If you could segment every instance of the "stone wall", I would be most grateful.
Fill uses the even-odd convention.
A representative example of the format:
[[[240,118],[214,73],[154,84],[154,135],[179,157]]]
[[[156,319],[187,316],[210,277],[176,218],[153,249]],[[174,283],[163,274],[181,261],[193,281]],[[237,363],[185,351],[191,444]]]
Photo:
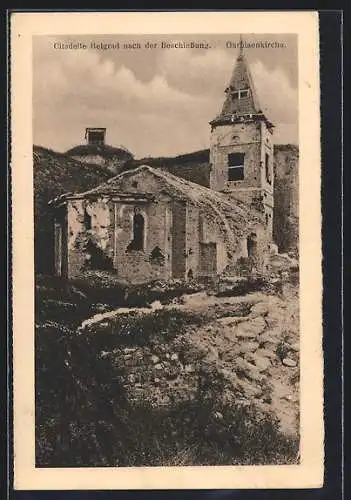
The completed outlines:
[[[264,270],[268,247],[267,239],[269,232],[264,224],[254,223],[246,224],[245,218],[230,220],[211,203],[202,203],[202,193],[198,193],[199,203],[176,189],[172,190],[162,177],[150,175],[149,170],[141,170],[133,174],[122,175],[114,186],[110,194],[91,193],[84,198],[71,198],[67,202],[68,266],[68,278],[84,278],[85,271],[109,271],[116,281],[127,282],[136,284],[154,280],[185,279],[215,277],[224,271],[230,262],[232,264],[245,257],[245,247],[248,238],[253,232],[256,239],[255,248],[257,252],[254,266],[259,273]],[[141,220],[142,227],[139,232],[136,223]],[[108,184],[102,192],[106,193],[110,190]]]
[[[200,269],[199,264],[200,248],[199,243],[200,239],[199,230],[200,216],[198,207],[188,202],[187,207],[186,232],[186,276],[189,277],[189,276],[198,277]]]
[[[101,263],[105,268],[112,267],[113,252],[112,239],[114,228],[114,222],[112,205],[107,198],[102,198],[94,201],[82,200],[84,199],[70,201],[67,206],[68,260],[68,277],[72,279],[80,276],[84,267],[94,266],[94,258],[100,259]]]
[[[73,279],[83,277],[86,271],[102,270],[111,272],[118,282],[140,283],[156,279],[167,280],[172,279],[190,279],[221,274],[230,263],[232,269],[247,258],[247,239],[251,232],[245,227],[239,243],[235,248],[229,248],[216,221],[194,204],[180,200],[171,200],[161,194],[159,200],[127,202],[113,201],[106,196],[93,200],[83,199],[69,200],[67,210],[68,258],[68,278]],[[257,239],[257,252],[254,265],[258,272],[264,271],[268,245],[267,232],[262,224],[254,228]],[[143,244],[141,249],[133,248],[133,219],[136,212],[142,215],[144,222]],[[214,245],[213,252],[207,255],[215,260],[212,266],[201,266],[201,244]]]
[[[274,241],[278,246],[279,252],[289,252],[298,253],[299,231],[299,167],[299,152],[297,146],[288,145],[275,146],[274,155],[275,178],[274,191],[274,210],[273,235]]]
[[[230,125],[217,126],[212,132],[211,139],[210,159],[212,167],[211,178],[211,189],[220,190],[243,188],[263,188],[272,194],[273,182],[273,156],[272,135],[263,122],[256,123],[252,121],[243,123],[234,123]],[[228,153],[245,153],[244,164],[245,176],[243,180],[235,181],[228,181]],[[269,181],[267,180],[265,163],[266,153],[269,159],[268,163]]]
[[[273,232],[273,209],[274,205],[273,188],[274,184],[273,161],[273,150],[272,135],[263,122],[247,121],[243,123],[234,123],[230,125],[218,126],[212,131],[210,157],[212,166],[211,179],[211,189],[227,192],[232,192],[237,198],[265,214],[265,224],[271,236]],[[229,153],[244,153],[244,180],[228,181],[228,157]]]
[[[128,203],[114,202],[106,198],[101,198],[95,201],[83,200],[71,200],[68,204],[68,272],[69,278],[76,278],[81,276],[85,269],[100,269],[111,270],[118,280],[136,282],[146,281],[158,278],[163,279],[169,279],[171,270],[169,234],[170,230],[169,205],[164,199],[153,203]],[[139,250],[129,247],[133,239],[133,219],[136,210],[144,217],[144,237],[143,248]],[[91,218],[87,226],[87,217]]]
[[[260,124],[249,124],[243,123],[229,125],[219,126],[214,129],[211,135],[210,161],[212,166],[211,179],[211,188],[219,191],[231,188],[256,187],[260,187],[261,135]],[[227,158],[228,154],[233,152],[245,153],[245,162],[244,166],[245,174],[245,179],[240,181],[234,181],[228,182],[228,162]]]
[[[194,398],[198,390],[198,376],[194,376],[199,369],[202,356],[200,351],[191,347],[184,339],[180,338],[168,343],[156,343],[150,347],[126,347],[115,350],[114,361],[118,367],[123,367],[125,388],[127,389],[130,401],[137,401],[146,398],[153,406],[170,405],[175,402],[187,401]]]
[[[170,261],[171,248],[169,239],[170,227],[169,218],[167,214],[170,210],[170,205],[168,201],[164,200],[160,200],[139,206],[135,204],[116,204],[116,212],[115,259],[114,263],[118,278],[124,280],[134,282],[140,282],[155,279],[169,279],[171,271],[171,259]],[[145,224],[144,229],[144,246],[142,250],[134,250],[128,248],[133,238],[133,220],[134,212],[136,207],[144,219]]]

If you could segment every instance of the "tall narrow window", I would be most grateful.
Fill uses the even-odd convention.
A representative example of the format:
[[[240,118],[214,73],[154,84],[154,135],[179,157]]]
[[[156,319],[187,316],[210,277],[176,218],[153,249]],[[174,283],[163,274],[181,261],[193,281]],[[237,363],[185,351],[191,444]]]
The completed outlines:
[[[244,156],[246,156],[242,153],[232,153],[228,155],[228,181],[236,181],[243,180],[244,178]]]
[[[91,214],[90,216],[85,208],[84,211],[84,226],[86,230],[90,230],[92,227],[92,219]]]
[[[144,248],[144,228],[145,224],[143,215],[137,212],[136,212],[133,217],[133,239],[130,243],[127,248],[127,250],[143,250]]]
[[[265,156],[265,170],[266,180],[270,185],[272,180],[271,175],[270,162],[270,158],[268,153],[266,153]]]

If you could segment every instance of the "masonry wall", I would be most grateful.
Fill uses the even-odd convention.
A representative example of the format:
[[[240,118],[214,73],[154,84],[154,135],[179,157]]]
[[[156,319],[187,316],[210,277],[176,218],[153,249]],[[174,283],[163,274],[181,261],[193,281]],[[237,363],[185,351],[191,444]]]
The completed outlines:
[[[172,200],[171,205],[172,211],[171,216],[172,220],[171,227],[172,254],[171,265],[171,277],[178,279],[184,279],[186,275],[186,255],[187,235],[186,231],[187,225],[187,211],[186,202],[181,200]]]
[[[107,198],[101,198],[93,201],[85,200],[72,200],[68,202],[67,207],[68,277],[71,279],[81,277],[84,269],[97,268],[108,270],[113,268],[113,261],[114,207],[112,202]]]
[[[210,161],[212,166],[211,177],[211,188],[220,191],[233,188],[261,187],[261,173],[260,169],[261,153],[261,127],[260,123],[249,122],[251,123],[241,123],[217,126],[212,132],[211,136],[210,153]],[[244,166],[245,176],[244,180],[234,181],[228,181],[228,153],[245,153]]]
[[[199,275],[199,256],[200,249],[199,244],[199,225],[200,221],[199,208],[191,203],[187,203],[186,235],[186,275],[187,277],[191,276],[196,277]]]
[[[106,271],[118,281],[133,283],[147,282],[151,280],[188,279],[220,274],[228,267],[243,259],[247,259],[247,238],[253,231],[257,238],[255,263],[251,257],[251,264],[259,270],[263,270],[268,248],[269,232],[264,224],[258,224],[258,229],[251,224],[238,224],[235,234],[231,234],[231,227],[236,226],[235,221],[223,218],[209,206],[195,203],[178,192],[170,192],[170,188],[161,177],[151,175],[147,170],[127,174],[121,177],[118,185],[114,185],[111,195],[96,195],[81,199],[68,200],[67,213],[68,257],[68,278],[84,277],[86,271]],[[142,240],[136,244],[136,229],[134,225],[137,216],[143,221],[143,228],[140,233]],[[244,196],[249,196],[250,190],[239,191]]]
[[[250,276],[256,273],[260,275],[266,274],[269,270],[269,251],[271,239],[268,231],[264,224],[257,224],[255,227],[247,228],[242,235],[236,248],[223,271],[223,276]],[[250,255],[248,245],[248,239],[254,234],[256,243],[254,252]]]
[[[210,156],[212,165],[211,184],[212,189],[233,192],[236,197],[248,205],[264,214],[266,226],[271,237],[273,233],[273,215],[274,199],[273,195],[274,183],[272,134],[264,122],[247,121],[243,123],[235,123],[228,125],[218,126],[212,131]],[[237,181],[228,181],[228,157],[229,153],[244,153],[244,179]]]
[[[159,278],[164,279],[169,279],[171,271],[171,242],[169,238],[170,228],[170,206],[167,200],[160,200],[152,203],[138,202],[127,203],[115,202],[107,198],[101,198],[95,201],[81,200],[71,200],[68,205],[68,270],[69,278],[77,278],[83,276],[85,270],[107,270],[116,276],[116,280],[134,282],[141,282]],[[144,217],[144,241],[142,251],[129,248],[133,238],[133,218],[136,211]],[[86,226],[87,214],[91,219],[91,227]]]
[[[171,242],[169,238],[170,230],[170,213],[171,207],[168,201],[164,200],[160,200],[147,204],[116,204],[116,222],[114,267],[116,271],[118,278],[124,281],[141,282],[156,279],[169,279],[171,275]],[[127,249],[133,238],[133,218],[136,208],[144,218],[145,223],[144,232],[144,246],[143,250],[139,250]]]
[[[299,152],[297,147],[292,145],[280,145],[274,147],[274,168],[275,172],[274,195],[275,202],[274,207],[273,238],[278,247],[280,253],[289,252],[298,253],[299,235]]]
[[[212,243],[216,243],[217,253],[217,274],[221,273],[227,265],[230,260],[230,255],[228,255],[228,249],[223,237],[220,231],[216,222],[207,217],[202,213],[200,215],[200,241],[205,244]],[[202,274],[202,270],[200,268],[200,274]]]

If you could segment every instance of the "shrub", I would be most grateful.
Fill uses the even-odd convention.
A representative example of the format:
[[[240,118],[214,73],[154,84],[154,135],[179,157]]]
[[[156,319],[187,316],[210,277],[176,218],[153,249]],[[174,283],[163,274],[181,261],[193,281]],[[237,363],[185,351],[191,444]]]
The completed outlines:
[[[276,354],[278,358],[282,361],[285,357],[286,358],[290,350],[290,347],[288,343],[283,339],[277,344],[276,349]]]

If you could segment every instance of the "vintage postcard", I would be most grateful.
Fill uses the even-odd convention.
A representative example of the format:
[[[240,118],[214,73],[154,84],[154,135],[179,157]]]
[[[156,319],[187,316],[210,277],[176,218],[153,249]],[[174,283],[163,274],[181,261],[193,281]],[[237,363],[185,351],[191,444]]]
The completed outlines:
[[[172,12],[14,13],[11,18],[11,83],[13,271],[14,489],[124,489],[317,488],[323,485],[324,463],[320,164],[319,71],[318,13],[310,12]]]

